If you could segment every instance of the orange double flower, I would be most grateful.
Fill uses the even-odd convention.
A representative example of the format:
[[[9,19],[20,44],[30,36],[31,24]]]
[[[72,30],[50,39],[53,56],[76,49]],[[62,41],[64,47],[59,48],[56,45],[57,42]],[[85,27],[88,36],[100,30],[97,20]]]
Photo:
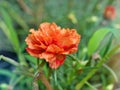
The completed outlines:
[[[64,28],[62,29],[54,23],[50,23],[44,22],[46,23],[42,23],[39,27],[38,30],[30,29],[31,34],[29,34],[27,38],[25,40],[28,46],[26,49],[29,54],[33,56],[41,59],[45,59],[49,64],[49,65],[52,69],[56,69],[63,64],[67,54],[71,54],[76,52],[78,48],[78,45],[80,41],[80,37],[82,37],[78,34],[77,33],[75,29],[68,29],[70,28],[64,29]]]
[[[107,6],[104,11],[104,17],[107,19],[111,19],[109,20],[115,19],[116,15],[116,10],[114,6]]]

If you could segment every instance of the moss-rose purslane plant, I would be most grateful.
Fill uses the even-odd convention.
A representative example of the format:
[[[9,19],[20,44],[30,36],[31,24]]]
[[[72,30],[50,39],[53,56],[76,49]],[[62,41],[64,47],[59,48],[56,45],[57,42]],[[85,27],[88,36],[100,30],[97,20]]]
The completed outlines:
[[[63,27],[63,29],[55,24],[56,23],[50,23],[46,22],[41,24],[40,25],[38,29],[39,30],[30,29],[31,34],[29,34],[25,41],[26,41],[26,42],[28,46],[26,49],[29,54],[33,56],[41,59],[45,59],[49,64],[49,65],[52,69],[56,69],[63,64],[67,54],[71,54],[76,52],[78,48],[78,45],[80,41],[80,37],[81,37],[76,31],[75,29],[68,29],[70,28],[64,29]]]

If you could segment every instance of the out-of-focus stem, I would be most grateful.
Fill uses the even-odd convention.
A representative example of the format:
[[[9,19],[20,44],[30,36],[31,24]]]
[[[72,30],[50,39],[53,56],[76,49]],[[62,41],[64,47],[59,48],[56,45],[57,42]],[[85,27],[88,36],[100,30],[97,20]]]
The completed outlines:
[[[25,4],[23,0],[17,0],[17,1],[23,10],[29,14],[32,14],[32,12],[30,8]]]
[[[25,76],[21,75],[23,76],[18,77],[15,81],[14,78],[11,79],[9,85],[9,86],[13,87],[21,81]],[[11,90],[13,90],[12,88]]]
[[[108,71],[109,69],[109,71],[113,76],[115,80],[115,82],[118,82],[118,80],[117,76],[113,70],[108,66],[105,64],[102,65],[105,67]]]
[[[39,90],[39,87],[37,81],[33,81],[33,90]]]
[[[14,60],[10,58],[6,57],[2,55],[0,55],[0,61],[2,59],[7,62],[15,66],[20,66],[19,63],[18,63]]]
[[[97,90],[97,88],[96,88],[88,82],[85,83],[93,90]]]
[[[21,65],[28,66],[28,65],[22,53],[18,52],[20,53],[17,53],[20,64]]]

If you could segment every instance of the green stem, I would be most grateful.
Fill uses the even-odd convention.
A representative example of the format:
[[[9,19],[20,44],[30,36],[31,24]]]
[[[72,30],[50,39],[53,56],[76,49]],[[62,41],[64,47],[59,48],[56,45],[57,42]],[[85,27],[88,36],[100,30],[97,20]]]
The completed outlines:
[[[78,61],[80,60],[73,55],[69,55],[70,57],[77,61]]]
[[[45,60],[44,60],[40,63],[39,64],[39,59],[37,59],[37,69],[38,71],[42,69],[45,64]]]
[[[19,83],[24,77],[23,75],[19,77],[15,80],[13,81],[11,78],[10,86],[14,86],[13,87]]]
[[[80,63],[80,60],[73,55],[67,55],[69,56],[74,60],[78,62],[80,66],[84,66]]]
[[[19,61],[21,65],[28,66],[27,62],[26,62],[24,57],[22,53],[18,52],[20,53],[17,53]]]
[[[85,83],[93,90],[98,90],[88,82]]]
[[[105,64],[102,65],[105,67],[108,71],[109,69],[109,71],[113,76],[116,82],[118,82],[118,79],[115,73],[110,67]]]
[[[34,77],[34,75],[30,72],[24,68],[22,70],[20,69],[19,71],[19,69],[15,71],[14,72],[21,75],[21,74],[26,76],[29,77],[27,76],[32,77]]]
[[[37,60],[37,66],[39,66],[40,61],[38,57]]]
[[[2,59],[7,62],[15,66],[19,66],[19,62],[18,64],[15,60],[9,58],[2,55],[0,55],[0,61]]]

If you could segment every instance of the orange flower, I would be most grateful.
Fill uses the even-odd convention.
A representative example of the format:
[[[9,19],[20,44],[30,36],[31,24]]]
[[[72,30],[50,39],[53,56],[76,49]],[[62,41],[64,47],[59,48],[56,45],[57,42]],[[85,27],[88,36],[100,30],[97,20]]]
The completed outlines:
[[[26,42],[28,46],[26,49],[29,54],[36,57],[41,59],[45,59],[49,64],[49,65],[52,69],[56,69],[63,64],[67,54],[75,53],[77,51],[79,42],[80,40],[80,35],[78,34],[77,33],[75,29],[64,29],[64,28],[62,29],[54,23],[50,23],[44,22],[46,23],[42,23],[39,27],[37,31],[36,31],[33,29],[30,30],[31,34],[29,34],[25,41],[26,41]]]
[[[114,19],[116,15],[116,11],[114,7],[112,6],[107,6],[104,11],[104,17],[107,19]]]

